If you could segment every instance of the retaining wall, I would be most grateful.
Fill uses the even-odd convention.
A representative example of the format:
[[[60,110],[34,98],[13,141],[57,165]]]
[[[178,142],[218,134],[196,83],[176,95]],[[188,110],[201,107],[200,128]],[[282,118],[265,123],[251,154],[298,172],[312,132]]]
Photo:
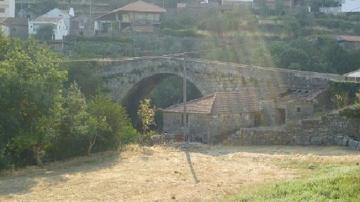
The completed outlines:
[[[340,116],[337,114],[329,114],[318,119],[313,119],[303,120],[296,123],[288,124],[282,127],[272,128],[274,127],[264,128],[245,128],[241,129],[234,134],[230,135],[224,144],[237,145],[330,145],[349,146],[350,148],[360,150],[360,119],[350,119]]]

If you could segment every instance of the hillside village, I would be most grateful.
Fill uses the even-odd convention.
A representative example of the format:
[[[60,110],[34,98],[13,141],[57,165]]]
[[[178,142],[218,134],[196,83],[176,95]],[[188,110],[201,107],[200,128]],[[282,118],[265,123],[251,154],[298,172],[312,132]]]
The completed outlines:
[[[359,201],[360,194],[360,1],[353,0],[102,0],[0,0],[0,109],[0,201],[102,200],[117,201],[279,201]]]

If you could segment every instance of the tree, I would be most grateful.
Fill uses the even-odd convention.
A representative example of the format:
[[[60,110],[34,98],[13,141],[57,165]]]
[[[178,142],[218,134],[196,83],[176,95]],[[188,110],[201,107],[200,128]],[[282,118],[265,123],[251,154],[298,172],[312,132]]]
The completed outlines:
[[[61,120],[61,135],[59,138],[56,146],[60,147],[60,150],[66,145],[74,150],[75,154],[79,154],[86,149],[82,149],[88,146],[87,153],[88,155],[96,141],[97,134],[95,134],[97,125],[97,119],[91,116],[88,111],[88,108],[85,96],[81,93],[80,89],[76,83],[72,83],[68,89],[62,106],[63,110]],[[61,151],[57,151],[61,156]],[[95,141],[93,140],[93,136],[95,136]]]
[[[134,140],[138,135],[136,131],[133,127],[127,114],[125,109],[120,105],[114,102],[110,99],[105,97],[100,96],[96,96],[89,104],[88,108],[91,115],[97,117],[102,118],[100,117],[105,117],[105,121],[108,127],[109,128],[103,127],[100,136],[99,134],[100,140],[100,144],[105,148],[111,148],[116,149],[120,146],[128,143]]]
[[[353,106],[346,108],[340,112],[340,114],[351,118],[360,118],[360,91],[357,93],[356,94],[357,100],[355,104]]]
[[[140,102],[139,108],[137,113],[141,122],[142,132],[145,133],[149,132],[150,128],[150,126],[154,124],[155,112],[154,108],[151,107],[151,103],[150,99],[145,99]]]
[[[60,59],[44,47],[31,40],[23,42],[12,39],[6,39],[0,36],[0,106],[2,110],[0,114],[0,127],[3,144],[5,148],[5,154],[11,157],[13,163],[20,164],[26,160],[20,157],[27,151],[32,153],[32,157],[36,160],[37,164],[41,165],[44,152],[57,132],[56,124],[59,111],[58,107],[62,97],[62,89],[63,83],[66,79],[68,73],[60,65]]]

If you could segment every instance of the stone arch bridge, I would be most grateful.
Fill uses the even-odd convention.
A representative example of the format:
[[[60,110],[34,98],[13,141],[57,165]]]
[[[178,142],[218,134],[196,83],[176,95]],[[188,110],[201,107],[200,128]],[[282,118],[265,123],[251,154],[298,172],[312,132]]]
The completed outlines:
[[[70,61],[70,66],[74,68],[78,65],[87,65],[94,67],[94,71],[103,78],[106,87],[114,99],[126,105],[135,97],[140,98],[147,94],[164,78],[175,75],[183,78],[183,67],[185,64],[187,71],[187,80],[196,86],[202,95],[205,95],[219,91],[237,91],[244,87],[255,87],[264,91],[275,90],[278,92],[284,92],[288,89],[309,88],[328,85],[329,81],[340,81],[344,80],[343,76],[334,74],[328,74],[266,67],[262,67],[229,63],[199,59],[181,58],[177,57],[158,56],[154,57],[145,57],[121,59],[95,59]]]

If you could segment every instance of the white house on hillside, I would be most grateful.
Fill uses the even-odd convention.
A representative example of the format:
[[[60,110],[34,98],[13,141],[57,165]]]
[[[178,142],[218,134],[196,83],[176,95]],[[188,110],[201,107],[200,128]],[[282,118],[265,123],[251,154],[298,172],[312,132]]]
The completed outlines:
[[[53,40],[62,40],[64,36],[65,36],[69,35],[70,31],[70,17],[71,17],[67,11],[64,11],[57,8],[56,8],[52,10],[41,16],[40,16],[33,20],[29,21],[29,35],[36,35],[40,27],[49,25],[53,27]]]
[[[11,18],[15,17],[15,0],[0,0],[0,18],[6,18],[13,17]]]
[[[338,7],[324,7],[320,8],[320,11],[324,13],[338,14],[341,13],[355,13],[360,12],[360,0],[343,0]]]

